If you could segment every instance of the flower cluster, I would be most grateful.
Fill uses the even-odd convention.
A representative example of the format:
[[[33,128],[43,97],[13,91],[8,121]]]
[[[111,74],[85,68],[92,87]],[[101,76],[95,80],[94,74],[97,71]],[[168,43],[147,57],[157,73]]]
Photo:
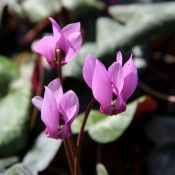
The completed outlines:
[[[83,75],[84,79],[87,84],[92,90],[93,95],[95,99],[100,105],[100,111],[106,114],[111,115],[115,115],[122,112],[126,109],[126,103],[128,99],[133,93],[136,88],[138,80],[136,67],[133,61],[131,56],[123,66],[122,60],[122,56],[121,52],[117,52],[116,60],[107,70],[103,64],[96,57],[92,55],[88,55],[85,59],[83,70]],[[58,78],[48,84],[48,86],[45,86],[44,98],[36,96],[32,99],[32,103],[41,111],[41,118],[46,127],[45,132],[47,136],[56,139],[63,139],[69,137],[71,134],[71,124],[78,114],[79,108],[79,101],[77,95],[71,90],[64,93],[60,81],[62,81]],[[53,69],[60,63],[60,67],[75,58],[82,44],[82,37],[80,31],[80,23],[73,23],[68,25],[61,30],[60,27],[55,20],[50,17],[49,18],[52,25],[53,34],[48,36],[44,37],[36,43],[34,47],[34,51],[44,56]]]

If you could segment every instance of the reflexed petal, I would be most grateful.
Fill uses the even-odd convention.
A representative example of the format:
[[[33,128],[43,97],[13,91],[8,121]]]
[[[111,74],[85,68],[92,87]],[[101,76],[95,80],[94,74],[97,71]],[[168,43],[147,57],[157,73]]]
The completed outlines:
[[[69,48],[68,50],[65,58],[65,62],[67,62],[76,57],[77,54],[81,47],[82,43],[82,38],[81,33],[77,33],[79,32],[71,34],[68,38],[69,42],[70,43]]]
[[[54,67],[54,64],[55,50],[57,42],[54,38],[53,36],[45,36],[34,45],[34,51],[42,55],[46,58],[48,63],[53,67]]]
[[[123,70],[124,78],[124,86],[122,92],[123,99],[126,101],[132,94],[136,88],[137,86],[138,80],[137,69],[132,59],[132,57],[130,57],[130,58],[124,65],[122,69]]]
[[[60,81],[57,77],[56,79],[55,79],[49,83],[47,87],[52,91],[56,99],[57,103],[57,105],[60,99],[63,94],[63,92]]]
[[[126,103],[123,99],[121,95],[119,95],[116,100],[115,103],[116,112],[118,112],[116,114],[120,113],[126,110]]]
[[[48,17],[51,23],[52,23],[52,27],[54,38],[55,36],[58,41],[60,38],[61,33],[59,32],[61,32],[60,29],[59,25],[58,24],[52,17]]]
[[[54,138],[57,139],[58,137],[58,122],[59,116],[58,116],[59,114],[57,106],[56,100],[53,93],[52,92],[49,88],[45,87],[45,91],[44,98],[41,110],[41,116],[42,120],[46,126],[46,130],[48,137]]]
[[[78,32],[80,32],[80,22],[76,22],[78,23],[73,23],[66,26],[62,29],[62,31],[66,37],[67,37],[73,33]]]
[[[41,110],[42,104],[43,102],[43,98],[39,96],[36,96],[32,98],[32,104],[39,110]]]
[[[117,95],[121,92],[124,84],[124,78],[121,65],[118,63],[114,62],[109,68],[108,70],[108,74],[114,87],[113,86],[114,90],[114,93]]]
[[[63,121],[64,119],[65,123],[70,123],[74,120],[77,115],[79,111],[79,101],[77,95],[71,90],[67,91],[60,99],[59,104],[59,111],[62,115],[63,117]]]
[[[116,60],[118,64],[119,63],[122,67],[122,54],[120,50],[119,52],[117,52]]]
[[[106,69],[102,63],[98,60],[96,60],[96,64],[94,74],[92,80],[92,91],[95,99],[100,103],[101,107],[104,111],[108,111],[106,110],[111,106],[112,96],[112,90],[111,83],[109,78],[108,73]]]
[[[84,62],[83,71],[83,77],[85,81],[90,88],[92,87],[92,80],[95,68],[97,58],[95,56],[91,55],[87,55]]]

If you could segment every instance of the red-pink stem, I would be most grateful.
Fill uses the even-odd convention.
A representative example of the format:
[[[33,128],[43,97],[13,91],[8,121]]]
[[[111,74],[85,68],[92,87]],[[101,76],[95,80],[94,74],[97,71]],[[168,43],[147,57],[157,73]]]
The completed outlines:
[[[40,96],[42,92],[43,83],[44,75],[44,70],[42,62],[41,58],[42,60],[41,56],[38,55],[36,63],[36,67],[34,70],[34,74],[37,73],[35,71],[35,69],[39,70],[38,71],[38,81],[36,86],[36,90],[34,87],[35,94],[36,96]],[[33,108],[32,115],[31,114],[32,118],[31,116],[30,128],[33,129],[35,125],[38,112],[39,111],[35,108]],[[32,75],[34,76],[35,76],[35,75]]]
[[[67,138],[65,139],[64,140],[64,146],[65,150],[69,165],[70,169],[71,175],[73,175],[73,170],[74,160],[73,162],[74,154],[74,148],[75,148],[74,144],[71,139],[72,138]],[[64,92],[63,84],[62,75],[62,56],[60,50],[58,50],[60,49],[56,50],[56,59],[58,62],[58,77],[60,80],[61,85]]]
[[[85,126],[91,110],[93,107],[95,103],[96,102],[94,98],[93,98],[89,104],[85,112],[84,118],[81,126],[79,134],[77,140],[76,149],[77,147],[76,152],[76,154],[74,160],[74,175],[78,175],[78,167],[80,158],[80,154],[82,145],[83,138],[84,136],[84,132]]]

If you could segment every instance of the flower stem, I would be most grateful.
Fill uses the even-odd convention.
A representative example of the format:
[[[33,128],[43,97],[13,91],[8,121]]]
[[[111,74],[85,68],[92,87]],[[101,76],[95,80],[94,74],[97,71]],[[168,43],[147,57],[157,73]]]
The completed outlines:
[[[70,138],[65,138],[64,141],[64,146],[66,154],[70,169],[71,175],[73,175],[73,171],[74,159],[73,160],[74,156],[73,147],[73,142],[71,142]]]
[[[68,139],[64,139],[64,146],[67,158],[70,169],[71,175],[73,175],[73,159],[71,155],[71,152],[69,144]]]
[[[36,96],[40,96],[42,92],[43,83],[44,75],[44,70],[41,58],[42,57],[38,55],[37,58],[35,65],[33,76],[32,78],[34,79],[33,82],[34,86],[33,89],[34,87],[34,92]],[[33,129],[35,125],[37,117],[38,111],[36,108],[33,108],[31,116],[30,129]]]
[[[75,146],[71,139],[72,138],[67,138],[65,139],[64,140],[64,146],[65,150],[69,165],[71,173],[71,175],[73,175],[73,169],[74,161],[73,161],[75,150]],[[64,91],[62,76],[62,66],[61,62],[62,60],[62,56],[59,49],[57,50],[56,48],[56,57],[58,60],[58,77],[60,80],[61,86],[63,90],[64,93]]]
[[[77,145],[76,150],[76,154],[74,160],[74,175],[78,175],[78,168],[80,156],[80,153],[83,139],[85,126],[88,118],[89,116],[89,114],[94,105],[96,101],[94,98],[90,101],[90,102],[85,112],[84,118],[82,123],[78,137],[76,147]]]

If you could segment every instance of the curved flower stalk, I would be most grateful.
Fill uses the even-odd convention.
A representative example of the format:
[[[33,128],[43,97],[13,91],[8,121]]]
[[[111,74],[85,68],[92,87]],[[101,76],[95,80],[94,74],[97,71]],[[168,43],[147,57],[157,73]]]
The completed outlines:
[[[44,98],[43,98],[39,96],[35,96],[32,100],[33,105],[35,105],[41,112],[41,118],[46,127],[45,132],[47,136],[51,138],[58,139],[58,138],[63,139],[69,137],[71,134],[71,124],[77,115],[79,110],[79,102],[77,97],[75,93],[71,90],[70,90],[63,94],[63,91],[60,82],[61,81],[57,78],[51,82],[45,87]]]
[[[126,102],[128,99],[133,93],[136,88],[138,81],[137,70],[131,56],[127,62],[122,66],[122,56],[121,52],[118,52],[116,58],[116,62],[115,62],[106,70],[105,66],[94,56],[92,55],[88,55],[85,59],[85,61],[83,69],[83,75],[84,79],[87,84],[92,90],[93,95],[95,99],[99,102],[100,106],[100,111],[106,114],[111,115],[115,115],[124,111],[125,111],[126,107]]]
[[[53,18],[49,17],[49,19],[52,25],[53,34],[48,36],[43,37],[42,39],[37,42],[34,46],[34,51],[44,56],[49,64],[50,64],[52,68],[56,67],[59,61],[59,59],[61,59],[61,63],[62,65],[65,64],[71,60],[75,58],[82,44],[82,37],[80,31],[80,23],[73,23],[66,26],[62,29],[60,29],[60,27]]]

